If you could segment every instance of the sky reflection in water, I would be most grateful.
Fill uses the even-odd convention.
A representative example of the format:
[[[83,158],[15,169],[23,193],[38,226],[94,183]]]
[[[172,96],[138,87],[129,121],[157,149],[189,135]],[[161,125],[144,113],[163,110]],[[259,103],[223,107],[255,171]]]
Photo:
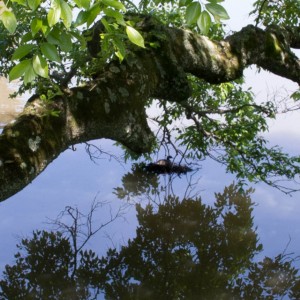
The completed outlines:
[[[12,264],[17,242],[16,237],[28,237],[34,229],[51,228],[45,222],[47,217],[53,219],[68,205],[76,207],[84,213],[88,210],[91,202],[95,197],[100,201],[110,201],[110,206],[103,207],[95,216],[95,224],[103,222],[123,204],[127,203],[124,216],[103,229],[87,244],[87,248],[96,252],[99,256],[104,255],[109,247],[115,247],[118,251],[122,245],[126,245],[129,238],[133,239],[136,235],[137,222],[135,204],[140,202],[143,208],[149,203],[153,205],[153,211],[158,212],[158,204],[166,204],[173,209],[173,225],[178,227],[179,233],[174,233],[174,228],[162,216],[158,218],[148,210],[154,226],[150,231],[162,241],[169,237],[173,246],[172,251],[167,247],[165,253],[174,269],[173,273],[182,273],[182,280],[199,277],[199,282],[194,283],[196,293],[201,286],[201,280],[209,278],[199,274],[203,271],[198,262],[199,258],[192,262],[188,251],[196,251],[195,241],[190,241],[196,230],[208,232],[198,238],[197,242],[206,254],[205,260],[214,262],[215,269],[208,272],[216,279],[222,274],[228,279],[230,271],[224,275],[224,254],[232,267],[236,264],[242,267],[244,262],[263,260],[266,255],[274,258],[282,252],[299,254],[299,205],[296,194],[293,199],[262,185],[257,185],[257,190],[251,198],[260,205],[253,206],[253,227],[249,226],[249,207],[244,207],[243,212],[248,212],[248,222],[243,221],[248,228],[228,223],[234,233],[245,232],[245,236],[231,234],[230,247],[223,254],[218,247],[208,255],[211,248],[226,244],[224,237],[230,234],[230,230],[221,230],[222,216],[214,219],[220,223],[216,228],[212,215],[209,223],[208,219],[205,226],[205,216],[198,212],[198,220],[191,222],[197,209],[187,205],[185,211],[169,203],[174,195],[181,200],[187,194],[190,198],[196,194],[202,198],[203,207],[213,206],[215,199],[214,192],[221,193],[226,185],[229,186],[233,182],[233,177],[225,173],[220,166],[208,161],[203,163],[203,168],[196,173],[189,173],[180,177],[147,175],[140,171],[139,167],[134,165],[122,165],[114,160],[104,159],[95,164],[90,161],[83,145],[76,145],[76,151],[68,150],[49,166],[32,184],[10,199],[0,204],[0,234],[2,242],[0,248],[0,261],[2,271],[5,264]],[[104,150],[119,153],[110,141],[100,141]],[[165,252],[156,245],[151,251],[157,248],[158,257],[163,256]],[[176,251],[183,254],[178,256],[179,267],[174,265]],[[163,266],[160,270],[156,267],[157,276],[163,276]],[[182,264],[183,258],[192,269],[185,268]],[[148,279],[143,277],[146,283],[139,288],[148,288]],[[191,227],[193,233],[188,233],[184,226]],[[264,251],[258,252],[260,242],[264,247]],[[193,268],[197,269],[198,275],[190,272]],[[253,232],[257,225],[258,238]],[[246,246],[235,247],[244,241]],[[143,243],[151,243],[148,236],[148,242],[143,238]],[[126,265],[130,270],[136,266]],[[148,249],[144,244],[139,248]],[[228,288],[227,292],[237,292]],[[290,238],[292,240],[285,251]],[[155,264],[164,264],[159,260]],[[243,257],[244,261],[240,261],[239,257]],[[141,254],[135,253],[136,258]],[[223,209],[228,213],[230,209]],[[221,273],[216,275],[216,270]],[[123,255],[122,251],[117,255]]]

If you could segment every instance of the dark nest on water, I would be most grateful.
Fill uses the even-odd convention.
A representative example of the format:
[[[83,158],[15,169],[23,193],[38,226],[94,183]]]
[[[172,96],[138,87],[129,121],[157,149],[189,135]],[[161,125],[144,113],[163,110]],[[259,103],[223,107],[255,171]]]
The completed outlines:
[[[178,164],[174,163],[170,160],[173,157],[169,156],[168,155],[167,159],[161,159],[154,163],[150,163],[143,168],[148,172],[159,174],[185,174],[189,172],[194,170],[185,165]]]

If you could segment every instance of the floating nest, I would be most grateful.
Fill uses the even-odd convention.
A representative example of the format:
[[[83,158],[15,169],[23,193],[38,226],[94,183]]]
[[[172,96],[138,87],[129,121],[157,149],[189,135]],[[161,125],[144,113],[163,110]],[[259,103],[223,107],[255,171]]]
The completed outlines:
[[[168,155],[167,159],[161,159],[154,163],[150,163],[143,168],[148,172],[159,174],[185,174],[189,172],[194,170],[185,165],[182,165],[174,163],[170,160],[173,157],[169,156]]]

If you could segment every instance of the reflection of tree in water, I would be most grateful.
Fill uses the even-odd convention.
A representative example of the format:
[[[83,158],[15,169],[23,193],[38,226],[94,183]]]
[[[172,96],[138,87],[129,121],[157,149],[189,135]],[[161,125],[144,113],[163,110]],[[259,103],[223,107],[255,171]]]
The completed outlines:
[[[152,173],[148,173],[144,171],[145,164],[133,164],[131,172],[126,173],[122,178],[122,187],[114,188],[114,192],[119,199],[124,199],[129,200],[133,197],[149,195],[152,196],[159,193],[159,175]]]
[[[126,173],[122,178],[122,186],[114,188],[114,194],[120,199],[128,200],[127,201],[133,203],[136,199],[141,200],[149,199],[153,203],[163,203],[165,199],[168,195],[175,195],[176,193],[173,189],[173,183],[175,179],[186,177],[188,180],[186,189],[184,197],[188,195],[193,191],[193,185],[199,182],[197,180],[193,183],[192,183],[194,175],[196,174],[199,168],[192,172],[188,174],[169,174],[159,175],[155,173],[151,172],[147,172],[145,169],[146,163],[136,163],[132,165],[131,172]]]
[[[137,215],[139,223],[137,230],[137,236],[119,251],[111,248],[106,259],[109,284],[106,289],[112,299],[121,299],[126,292],[129,299],[266,299],[284,295],[290,293],[291,298],[297,298],[296,292],[298,279],[297,270],[293,268],[290,261],[286,261],[284,255],[280,255],[274,259],[267,258],[261,263],[253,263],[253,257],[262,250],[262,245],[258,243],[258,237],[253,225],[252,209],[253,205],[250,198],[251,191],[241,193],[237,187],[233,185],[225,189],[223,194],[216,194],[216,199],[213,206],[209,206],[202,203],[201,199],[185,199],[181,201],[175,197],[170,197],[166,199],[165,203],[158,206],[148,205],[143,209],[141,205],[137,205]],[[295,294],[291,296],[294,288]]]
[[[74,235],[65,236],[60,233],[50,233],[44,232],[36,233],[32,239],[21,242],[15,265],[6,267],[1,285],[0,299],[94,299],[102,291],[107,299],[276,299],[286,295],[291,299],[300,299],[300,281],[297,270],[293,265],[293,259],[282,253],[274,258],[266,258],[260,262],[254,262],[254,256],[262,250],[253,221],[253,204],[250,198],[251,190],[242,192],[232,184],[221,193],[215,195],[214,205],[205,205],[200,198],[186,198],[181,201],[177,197],[169,195],[161,204],[136,205],[138,224],[135,237],[120,249],[112,248],[101,258],[93,251],[83,250],[78,254],[78,258],[74,260],[74,240],[78,236],[75,231],[69,230]],[[148,193],[151,186],[149,182],[142,185],[144,189],[134,192],[140,196],[143,190]],[[68,228],[73,229],[77,221],[74,217]],[[158,182],[154,180],[156,192],[160,190]],[[122,190],[127,191],[124,185]],[[38,291],[35,295],[32,291]]]

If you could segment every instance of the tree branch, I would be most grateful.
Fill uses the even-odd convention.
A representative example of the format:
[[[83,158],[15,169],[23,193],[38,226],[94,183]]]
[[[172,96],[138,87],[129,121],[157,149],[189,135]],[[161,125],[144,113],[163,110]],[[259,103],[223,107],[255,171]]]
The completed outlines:
[[[146,38],[157,40],[160,46],[157,50],[150,47],[146,49],[135,48],[122,64],[114,61],[107,64],[93,82],[82,87],[73,88],[64,95],[56,97],[50,102],[41,100],[38,96],[31,99],[15,122],[6,126],[0,137],[0,200],[4,200],[21,190],[37,176],[62,152],[72,145],[94,139],[108,138],[121,143],[138,154],[150,152],[155,138],[148,126],[144,107],[150,98],[162,99],[183,104],[191,94],[187,76],[190,73],[211,83],[218,83],[230,81],[239,78],[247,66],[255,64],[274,73],[300,83],[300,66],[298,58],[290,51],[290,44],[297,45],[297,39],[288,34],[289,31],[279,32],[274,28],[264,31],[253,26],[248,26],[221,41],[213,41],[187,30],[166,27],[148,17],[137,25]],[[163,38],[155,36],[157,31],[163,34]],[[99,42],[95,38],[92,42]]]

